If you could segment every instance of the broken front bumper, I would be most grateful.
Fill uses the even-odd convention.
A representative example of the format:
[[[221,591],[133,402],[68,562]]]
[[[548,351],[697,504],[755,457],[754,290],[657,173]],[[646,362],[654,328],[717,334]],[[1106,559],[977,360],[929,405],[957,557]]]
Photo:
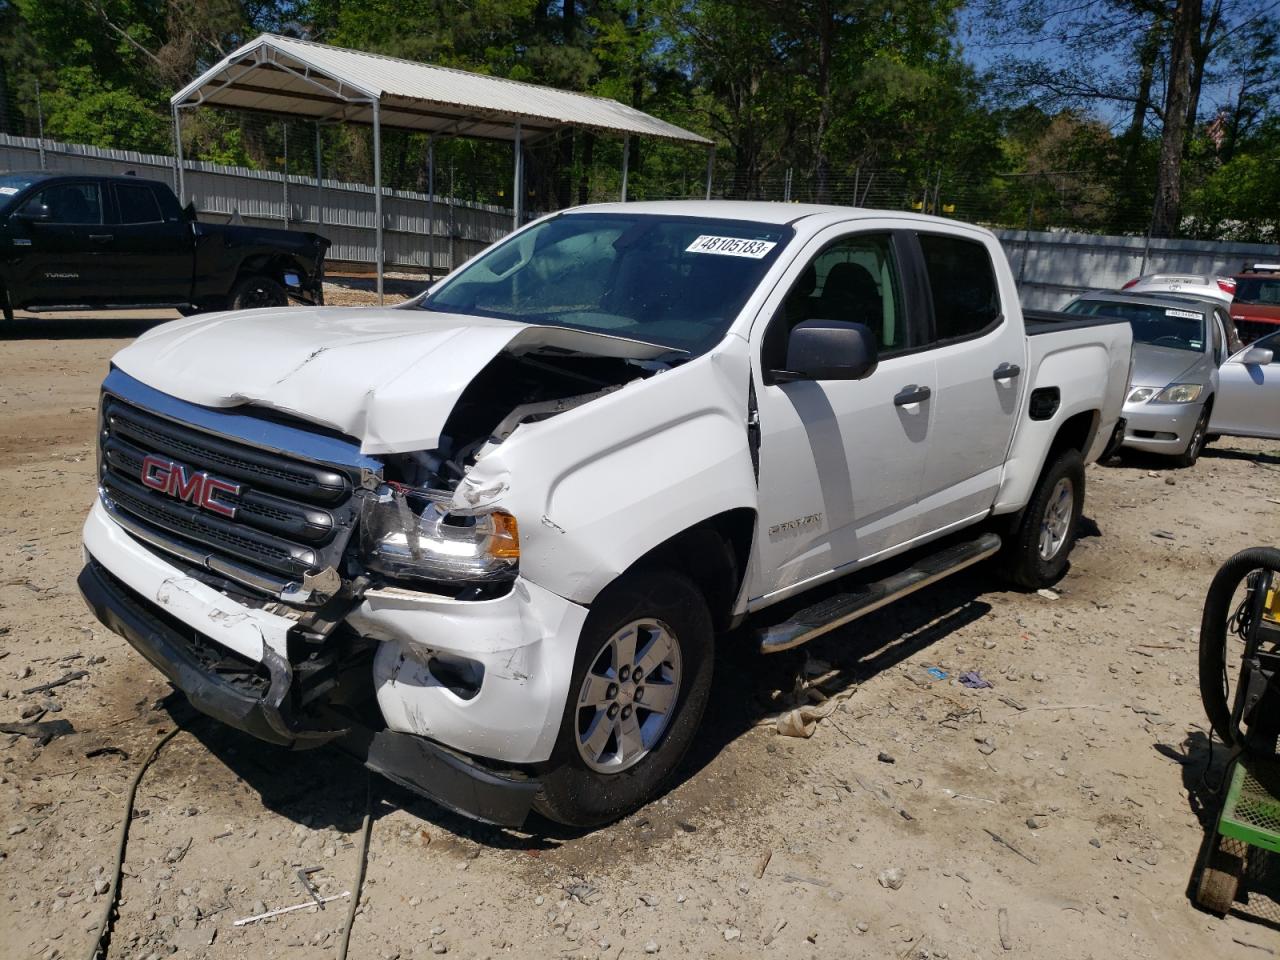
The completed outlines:
[[[304,715],[294,709],[297,687],[292,666],[286,656],[288,633],[296,624],[284,617],[244,605],[188,576],[134,540],[105,515],[98,504],[85,524],[86,563],[77,582],[96,618],[124,638],[176,686],[203,713],[268,742],[297,749],[333,743],[378,773],[459,813],[498,825],[517,826],[524,822],[540,784],[521,772],[496,770],[417,733],[374,728],[356,721],[354,715],[329,709],[310,710]],[[223,669],[229,660],[242,667],[258,668],[228,673]],[[370,662],[362,665],[368,683]]]

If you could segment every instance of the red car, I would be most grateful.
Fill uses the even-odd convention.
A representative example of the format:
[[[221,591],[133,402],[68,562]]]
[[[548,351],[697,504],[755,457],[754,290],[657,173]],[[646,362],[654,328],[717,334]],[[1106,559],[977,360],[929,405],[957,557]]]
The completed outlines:
[[[1237,288],[1229,311],[1242,340],[1246,344],[1280,329],[1280,263],[1256,263],[1234,276]]]

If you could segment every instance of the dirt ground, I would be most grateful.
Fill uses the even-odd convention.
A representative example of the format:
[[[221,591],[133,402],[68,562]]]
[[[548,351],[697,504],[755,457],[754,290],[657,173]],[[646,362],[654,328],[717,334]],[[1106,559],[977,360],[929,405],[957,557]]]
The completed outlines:
[[[94,495],[94,406],[109,357],[155,319],[20,319],[0,345],[0,721],[69,720],[75,732],[47,743],[5,734],[0,794],[0,955],[16,958],[85,958],[99,920],[128,784],[152,744],[177,725],[183,728],[144,776],[131,829],[111,957],[311,958],[335,955],[348,901],[236,928],[234,920],[307,900],[294,869],[308,866],[323,895],[342,894],[356,883],[362,817],[372,791],[372,842],[350,957],[631,957],[1082,958],[1239,958],[1280,956],[1280,927],[1208,916],[1191,906],[1187,887],[1215,799],[1201,783],[1211,756],[1196,686],[1196,636],[1204,591],[1216,566],[1241,547],[1280,542],[1280,444],[1223,439],[1189,471],[1136,458],[1090,469],[1084,536],[1055,598],[1007,591],[984,566],[822,639],[806,653],[763,660],[735,650],[722,656],[705,735],[670,793],[616,825],[584,835],[495,831],[445,813],[329,751],[285,753],[195,716],[128,644],[96,624],[78,597],[79,527]],[[800,669],[820,672],[838,670],[823,688],[846,699],[809,740],[779,737],[767,718]],[[76,671],[88,674],[44,693],[22,692]],[[994,686],[969,690],[955,678],[974,669]]]

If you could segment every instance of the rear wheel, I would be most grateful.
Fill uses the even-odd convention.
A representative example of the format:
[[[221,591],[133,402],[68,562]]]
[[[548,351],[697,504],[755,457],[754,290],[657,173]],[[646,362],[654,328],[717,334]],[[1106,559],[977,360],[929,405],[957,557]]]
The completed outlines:
[[[272,278],[261,275],[249,275],[238,280],[229,296],[231,310],[239,310],[287,306],[288,298],[284,288]]]
[[[710,688],[713,664],[714,638],[711,614],[700,591],[682,574],[656,570],[630,574],[609,588],[593,606],[583,630],[561,728],[551,761],[540,776],[542,787],[534,807],[549,819],[571,826],[591,827],[616,819],[648,800],[670,776],[685,755],[702,718]]]
[[[1015,584],[1032,589],[1050,586],[1065,574],[1083,505],[1085,484],[1083,460],[1079,452],[1071,448],[1060,452],[1044,469],[1027,505],[1019,517],[1005,550],[1005,573]]]

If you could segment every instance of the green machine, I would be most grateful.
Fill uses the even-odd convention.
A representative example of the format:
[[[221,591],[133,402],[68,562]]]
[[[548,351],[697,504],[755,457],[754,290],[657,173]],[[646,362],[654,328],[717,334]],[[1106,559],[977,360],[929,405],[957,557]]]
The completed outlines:
[[[1202,699],[1213,730],[1232,750],[1226,772],[1228,786],[1213,834],[1206,839],[1195,898],[1202,908],[1222,915],[1233,910],[1280,926],[1280,791],[1280,549],[1254,548],[1235,554],[1216,573],[1206,599],[1200,637],[1200,683]]]

